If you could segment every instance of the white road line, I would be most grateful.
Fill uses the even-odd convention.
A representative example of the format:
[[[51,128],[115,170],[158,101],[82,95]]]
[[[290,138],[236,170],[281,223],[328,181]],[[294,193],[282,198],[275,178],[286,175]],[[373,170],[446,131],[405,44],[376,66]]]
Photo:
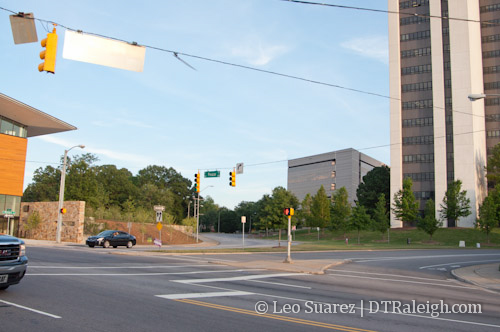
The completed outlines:
[[[215,266],[212,264],[207,264],[205,265],[163,265],[141,266],[85,266],[33,266],[29,265],[30,269],[36,268],[43,269],[143,269],[166,268],[190,267],[200,267]]]
[[[158,295],[154,295],[157,297],[168,299],[181,299],[198,298],[219,297],[236,296],[253,295],[254,293],[247,292],[241,291],[230,291],[228,292],[219,292],[197,293],[190,293],[180,294]]]
[[[380,311],[376,314],[392,314],[397,315],[408,316],[417,318],[434,320],[441,321],[446,321],[464,324],[483,326],[498,328],[500,328],[500,325],[497,325],[484,323],[468,321],[452,319],[448,318],[436,317],[426,316],[401,312],[396,312],[394,311],[385,313],[384,311]],[[311,302],[330,305],[331,303],[295,298],[286,297],[269,294],[259,293],[253,293],[256,295],[267,297],[278,298],[288,300],[306,302]],[[228,291],[239,291],[232,289],[199,284],[195,286],[197,286]],[[369,311],[369,308],[355,307],[355,309],[360,310]]]
[[[27,273],[26,276],[148,276],[171,275],[186,275],[193,274],[216,273],[238,272],[249,271],[262,271],[262,269],[238,269],[236,270],[225,270],[203,271],[177,272],[160,272],[154,273],[156,272],[148,273]],[[204,280],[202,279],[195,279],[198,280]]]
[[[492,262],[500,262],[500,259],[495,259],[497,260],[490,260],[472,261],[460,262],[448,263],[432,265],[419,267],[419,269],[431,268],[434,267],[450,265],[460,264],[473,263]]]
[[[312,287],[302,286],[290,284],[281,283],[271,282],[259,280],[250,280],[248,281],[259,283],[263,283],[277,285],[288,287],[302,288],[307,289],[312,289]]]
[[[43,315],[53,318],[58,319],[62,318],[62,317],[45,312],[31,308],[17,304],[10,302],[2,300],[0,300],[1,303],[5,303],[5,304],[19,308],[33,312]]]
[[[348,270],[343,270],[327,269],[327,271],[340,272],[355,273],[372,275],[389,276],[402,278],[406,278],[424,280],[441,281],[445,282],[449,282],[454,279],[445,279],[429,278],[417,277],[401,275],[390,274],[376,273],[368,272],[364,272]]]
[[[169,260],[169,259],[176,260],[182,260],[194,262],[200,262],[207,263],[212,260],[216,260],[214,259],[206,259],[196,258],[185,256],[174,256],[176,257],[170,256],[152,255],[151,257],[164,259]],[[231,260],[226,260],[216,259],[219,261],[235,262],[237,261]]]
[[[308,275],[304,273],[282,273],[280,274],[275,274],[255,275],[243,276],[224,278],[215,278],[199,279],[177,280],[169,280],[171,281],[180,283],[191,284],[203,283],[216,282],[239,281],[244,280],[263,279],[277,277],[293,276]],[[247,271],[249,270],[244,270]]]
[[[480,289],[476,287],[470,287],[454,285],[440,284],[436,283],[424,282],[415,281],[403,280],[391,279],[383,278],[379,278],[363,276],[352,275],[338,274],[328,274],[328,276],[348,277],[349,278],[358,278],[376,280],[407,283],[422,284],[437,286],[444,287],[458,288],[471,289]]]
[[[432,258],[436,258],[457,257],[478,256],[500,256],[500,254],[467,254],[465,255],[441,255],[419,256],[410,256],[394,257],[390,257],[368,258],[349,258],[354,262],[358,263],[369,262],[381,261],[390,260],[404,260],[411,259]]]

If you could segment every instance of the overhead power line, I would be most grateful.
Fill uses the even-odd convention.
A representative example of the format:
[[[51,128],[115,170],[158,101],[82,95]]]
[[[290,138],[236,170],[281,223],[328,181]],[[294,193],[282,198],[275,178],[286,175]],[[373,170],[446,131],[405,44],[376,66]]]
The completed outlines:
[[[367,8],[333,4],[308,1],[296,0],[280,0],[278,1],[290,2],[299,4],[310,5],[322,6],[338,8],[343,9],[357,10],[362,11],[375,12],[387,14],[394,14],[406,16],[414,16],[441,19],[451,21],[459,21],[476,23],[480,23],[490,25],[499,25],[496,23],[485,21],[475,20],[471,19],[457,18],[434,15],[414,13],[407,13],[399,11],[393,11]]]
[[[254,71],[283,77],[302,81],[314,84],[326,86],[373,96],[389,99],[400,100],[395,98],[382,94],[344,86],[337,84],[329,83],[288,74],[257,68],[245,65],[237,64],[229,62],[198,55],[190,54],[164,48],[150,45],[146,45],[133,42],[114,37],[107,36],[102,34],[84,31],[72,28],[54,21],[37,18],[26,18],[31,19],[48,24],[54,24],[65,29],[104,38],[106,38],[135,45],[139,45],[150,49],[171,54],[186,65],[195,70],[197,70],[179,57],[179,56],[190,57],[196,59],[212,62],[224,65],[231,66]],[[17,15],[18,13],[6,8],[0,7],[0,9]]]

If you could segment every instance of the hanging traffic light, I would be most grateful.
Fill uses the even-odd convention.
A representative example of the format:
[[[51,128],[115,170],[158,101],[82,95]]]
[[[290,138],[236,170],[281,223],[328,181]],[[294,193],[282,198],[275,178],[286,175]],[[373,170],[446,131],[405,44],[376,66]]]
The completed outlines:
[[[194,183],[195,191],[199,193],[200,191],[200,174],[199,172],[195,174],[194,173],[195,178]]]
[[[61,214],[65,214],[67,211],[67,209],[65,208],[61,208],[60,211]]]
[[[229,172],[230,177],[229,178],[229,182],[230,180],[229,184],[230,186],[235,187],[236,183],[235,185],[236,177],[236,173],[233,169],[233,171]]]
[[[56,33],[56,29],[54,28],[52,33],[48,33],[46,38],[41,41],[41,46],[46,49],[40,53],[40,59],[45,60],[45,61],[38,65],[38,69],[40,72],[44,71],[49,72],[55,74],[55,66],[57,49],[58,37]]]

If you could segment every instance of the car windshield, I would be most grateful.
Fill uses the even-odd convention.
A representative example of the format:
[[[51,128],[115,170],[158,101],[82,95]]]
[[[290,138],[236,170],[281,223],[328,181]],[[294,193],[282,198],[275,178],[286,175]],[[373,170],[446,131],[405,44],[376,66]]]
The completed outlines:
[[[96,236],[104,237],[107,236],[112,235],[113,231],[111,230],[106,230],[108,231],[103,231]]]

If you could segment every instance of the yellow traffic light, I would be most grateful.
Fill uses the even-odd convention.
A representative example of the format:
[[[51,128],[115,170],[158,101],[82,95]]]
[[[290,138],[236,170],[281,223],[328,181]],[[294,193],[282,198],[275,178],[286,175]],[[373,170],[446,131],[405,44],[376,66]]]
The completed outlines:
[[[58,37],[56,33],[56,29],[54,28],[52,33],[48,33],[46,38],[41,41],[41,46],[46,49],[40,53],[40,59],[45,60],[45,61],[38,65],[38,69],[40,72],[44,71],[49,72],[55,74],[55,66],[57,49]]]
[[[61,208],[60,211],[61,214],[65,214],[67,211],[67,209],[65,208]]]
[[[195,191],[199,193],[200,191],[200,174],[199,172],[195,174],[194,173],[195,179],[194,181]]]
[[[229,185],[233,187],[235,187],[236,183],[235,185],[236,177],[236,173],[234,170],[231,172],[229,172],[230,177],[229,180],[230,180]]]

